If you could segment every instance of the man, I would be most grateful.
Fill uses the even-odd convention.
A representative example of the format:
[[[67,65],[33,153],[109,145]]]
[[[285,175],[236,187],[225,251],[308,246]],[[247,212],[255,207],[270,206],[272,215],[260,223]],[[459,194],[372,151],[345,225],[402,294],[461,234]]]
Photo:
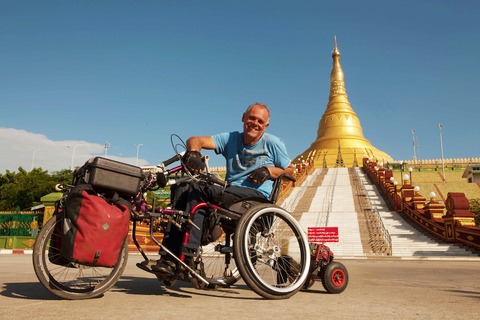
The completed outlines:
[[[293,169],[284,144],[278,137],[264,132],[269,127],[270,113],[267,106],[257,102],[247,108],[242,117],[243,127],[243,133],[237,131],[218,134],[211,136],[198,136],[190,137],[186,143],[187,151],[183,158],[185,165],[193,171],[200,171],[205,167],[200,153],[201,149],[214,150],[218,154],[222,154],[226,160],[226,180],[230,185],[223,192],[232,194],[237,198],[243,198],[255,196],[269,198],[273,185],[273,180],[284,174],[293,175]],[[222,193],[223,189],[219,187],[205,186],[200,186],[193,184],[185,184],[178,186],[172,186],[172,206],[177,209],[189,211],[196,203],[206,201],[212,202],[216,196]],[[172,228],[165,236],[163,243],[167,248],[177,255],[181,253],[187,256],[194,256],[200,244],[201,232],[194,228],[190,229],[190,238],[187,244],[181,245],[181,233],[177,230]],[[160,273],[173,274],[176,264],[166,255],[161,253],[162,257],[156,265],[150,266],[152,270]],[[202,229],[204,216],[196,212],[193,222]]]

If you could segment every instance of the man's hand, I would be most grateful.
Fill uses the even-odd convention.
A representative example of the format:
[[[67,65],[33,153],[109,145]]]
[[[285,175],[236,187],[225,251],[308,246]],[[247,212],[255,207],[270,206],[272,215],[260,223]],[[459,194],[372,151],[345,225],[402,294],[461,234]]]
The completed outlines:
[[[182,158],[182,161],[188,169],[196,173],[204,169],[205,169],[205,164],[203,160],[203,157],[200,152],[196,151],[187,151]]]
[[[266,180],[270,179],[270,173],[267,167],[260,167],[253,171],[249,176],[253,183],[258,184],[263,184]]]

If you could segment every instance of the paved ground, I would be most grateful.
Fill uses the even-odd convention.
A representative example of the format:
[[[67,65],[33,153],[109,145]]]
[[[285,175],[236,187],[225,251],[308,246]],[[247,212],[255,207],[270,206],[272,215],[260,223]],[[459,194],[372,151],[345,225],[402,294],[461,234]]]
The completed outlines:
[[[195,290],[187,283],[179,283],[167,289],[153,276],[135,267],[134,263],[141,260],[140,256],[131,254],[126,271],[117,285],[102,297],[93,300],[73,301],[60,300],[50,294],[37,280],[31,264],[31,254],[17,255],[0,255],[0,283],[2,287],[0,298],[0,319],[121,319],[169,319],[339,319],[477,319],[480,313],[480,260],[457,261],[365,260],[343,260],[350,274],[350,282],[347,290],[338,295],[327,294],[320,283],[316,283],[310,291],[298,293],[290,299],[273,301],[263,299],[252,292],[242,283],[227,289],[215,290]]]

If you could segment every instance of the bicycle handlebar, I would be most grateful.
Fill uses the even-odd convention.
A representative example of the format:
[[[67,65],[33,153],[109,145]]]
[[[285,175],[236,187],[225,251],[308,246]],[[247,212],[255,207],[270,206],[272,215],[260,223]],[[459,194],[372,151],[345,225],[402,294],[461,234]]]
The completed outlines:
[[[165,167],[175,162],[180,160],[180,159],[183,155],[186,152],[182,152],[178,154],[177,154],[170,158],[162,162],[159,166],[163,165]]]
[[[227,186],[227,182],[219,178],[218,176],[211,173],[208,166],[208,156],[204,156],[204,159],[206,167],[206,171],[202,173],[187,173],[187,176],[183,176],[179,178],[175,179],[169,179],[169,176],[180,172],[185,170],[183,163],[177,166],[172,168],[166,169],[166,165],[167,166],[177,161],[181,160],[181,156],[185,153],[183,152],[177,154],[170,158],[155,166],[147,167],[148,166],[142,167],[144,171],[147,171],[155,175],[158,186],[162,188],[166,186],[180,183],[186,181],[192,180],[200,183],[215,184],[219,185],[223,187]]]

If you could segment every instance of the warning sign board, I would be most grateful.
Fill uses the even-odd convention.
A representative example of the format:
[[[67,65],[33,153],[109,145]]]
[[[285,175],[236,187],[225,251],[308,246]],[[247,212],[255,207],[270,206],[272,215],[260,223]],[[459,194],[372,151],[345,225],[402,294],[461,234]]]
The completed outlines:
[[[309,242],[317,243],[334,242],[339,242],[339,240],[338,227],[308,227],[308,234]]]

